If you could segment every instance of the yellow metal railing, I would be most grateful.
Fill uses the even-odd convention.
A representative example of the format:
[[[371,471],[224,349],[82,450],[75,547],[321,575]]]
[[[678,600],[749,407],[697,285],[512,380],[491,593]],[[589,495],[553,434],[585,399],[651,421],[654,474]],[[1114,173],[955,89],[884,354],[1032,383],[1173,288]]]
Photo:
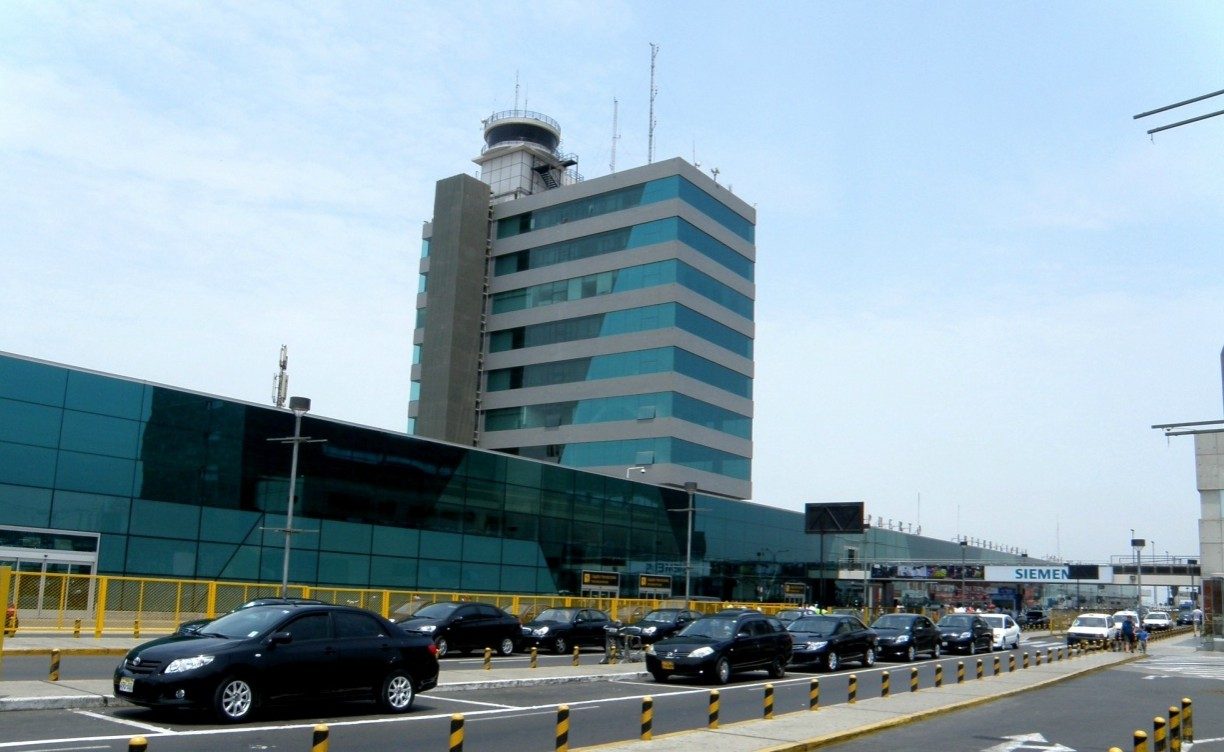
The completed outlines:
[[[18,633],[43,632],[72,632],[79,619],[83,635],[153,635],[173,632],[181,622],[221,615],[254,598],[279,596],[280,584],[24,572],[13,572],[10,598],[20,618]],[[684,606],[684,599],[601,598],[566,595],[545,595],[354,588],[289,585],[288,597],[308,598],[365,608],[389,618],[402,619],[427,603],[441,601],[479,601],[495,604],[526,622],[548,607],[596,607],[623,621],[633,621],[660,605]],[[708,601],[696,601],[686,604],[694,610],[709,613],[733,604]],[[788,605],[777,603],[752,603],[752,607],[772,614]]]

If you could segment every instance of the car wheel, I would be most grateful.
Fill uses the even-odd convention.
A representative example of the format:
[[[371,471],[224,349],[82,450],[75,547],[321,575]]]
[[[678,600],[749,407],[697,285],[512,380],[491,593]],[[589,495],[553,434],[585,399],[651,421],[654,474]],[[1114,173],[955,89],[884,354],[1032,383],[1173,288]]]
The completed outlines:
[[[977,644],[975,640],[971,640],[969,644],[967,649],[968,655],[976,655],[977,651]]]
[[[869,646],[864,653],[863,664],[866,667],[872,667],[876,661],[876,655],[874,649]]]
[[[255,707],[255,694],[254,689],[250,683],[244,679],[237,677],[227,677],[218,685],[214,695],[214,711],[220,721],[230,723],[241,722],[250,718]]]
[[[566,654],[568,645],[566,640],[564,637],[558,636],[553,640],[553,651],[557,654]]]
[[[784,677],[785,673],[785,665],[783,661],[780,657],[775,657],[768,668],[768,673],[771,678],[776,679],[780,679]]]
[[[499,653],[503,656],[508,656],[513,653],[515,645],[514,641],[511,638],[507,637],[502,639],[499,645]]]
[[[904,661],[909,662],[915,661],[916,653],[914,646],[910,644],[906,649],[904,653]]]
[[[668,672],[661,670],[654,670],[650,672],[653,677],[655,681],[661,683],[666,682],[670,674]]]
[[[941,643],[937,641],[934,644],[933,648],[931,652],[932,658],[936,659],[940,658],[942,654],[942,650]]]
[[[831,651],[826,655],[825,662],[825,667],[830,671],[836,671],[840,666],[840,659],[836,651]]]
[[[434,641],[437,648],[437,657],[441,658],[448,654],[449,650],[449,643],[445,637],[439,637]]]
[[[719,657],[710,671],[710,678],[713,683],[718,684],[726,684],[729,680],[731,673],[731,667],[727,657]]]
[[[382,683],[381,691],[378,697],[380,705],[385,712],[394,713],[406,712],[412,707],[415,697],[415,693],[411,677],[403,669],[395,669],[389,673]]]

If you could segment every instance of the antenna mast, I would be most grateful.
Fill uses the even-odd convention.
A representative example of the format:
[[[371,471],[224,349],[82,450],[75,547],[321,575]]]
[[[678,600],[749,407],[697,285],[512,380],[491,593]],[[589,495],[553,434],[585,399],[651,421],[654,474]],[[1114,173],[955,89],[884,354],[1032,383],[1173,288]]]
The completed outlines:
[[[519,72],[520,71],[516,70],[515,87],[515,104],[514,109],[516,112],[519,108],[519,93],[520,89],[519,84]]]
[[[618,127],[618,100],[614,98],[611,147],[610,172],[615,173],[616,169],[616,154],[617,142],[620,137]]]
[[[657,123],[654,114],[654,107],[656,96],[658,91],[655,81],[656,59],[659,48],[659,45],[650,42],[651,52],[650,78],[649,117],[648,142],[648,164],[653,163],[654,149],[654,130]]]
[[[288,384],[287,363],[287,345],[282,345],[279,358],[279,371],[274,377],[274,405],[278,408],[284,408],[286,400]]]

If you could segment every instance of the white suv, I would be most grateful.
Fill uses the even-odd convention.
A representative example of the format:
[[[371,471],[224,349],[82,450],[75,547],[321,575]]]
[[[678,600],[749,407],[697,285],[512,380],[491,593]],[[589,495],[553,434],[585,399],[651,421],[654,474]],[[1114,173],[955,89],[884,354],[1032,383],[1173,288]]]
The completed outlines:
[[[1085,613],[1076,617],[1067,631],[1067,644],[1072,645],[1080,641],[1092,641],[1099,640],[1112,641],[1119,635],[1120,629],[1110,615],[1101,613]]]

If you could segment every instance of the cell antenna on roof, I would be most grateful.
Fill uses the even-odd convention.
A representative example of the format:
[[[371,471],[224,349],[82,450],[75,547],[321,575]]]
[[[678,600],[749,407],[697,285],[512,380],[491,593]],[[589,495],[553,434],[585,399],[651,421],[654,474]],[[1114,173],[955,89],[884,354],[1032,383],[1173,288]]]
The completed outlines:
[[[282,345],[279,358],[279,368],[278,372],[274,377],[274,405],[278,408],[283,408],[286,402],[288,378],[287,371],[287,345]]]
[[[617,142],[620,137],[618,126],[618,101],[614,96],[613,105],[612,134],[611,143],[610,172],[615,173],[616,169],[616,152]]]
[[[654,43],[650,43],[651,53],[650,76],[649,117],[648,140],[648,164],[653,163],[654,149],[654,130],[657,123],[654,114],[654,106],[656,97],[658,90],[655,81],[656,58],[660,46]]]
[[[515,101],[514,110],[517,111],[519,107],[519,92],[520,88],[519,81],[519,72],[520,71],[516,70],[515,79]]]

